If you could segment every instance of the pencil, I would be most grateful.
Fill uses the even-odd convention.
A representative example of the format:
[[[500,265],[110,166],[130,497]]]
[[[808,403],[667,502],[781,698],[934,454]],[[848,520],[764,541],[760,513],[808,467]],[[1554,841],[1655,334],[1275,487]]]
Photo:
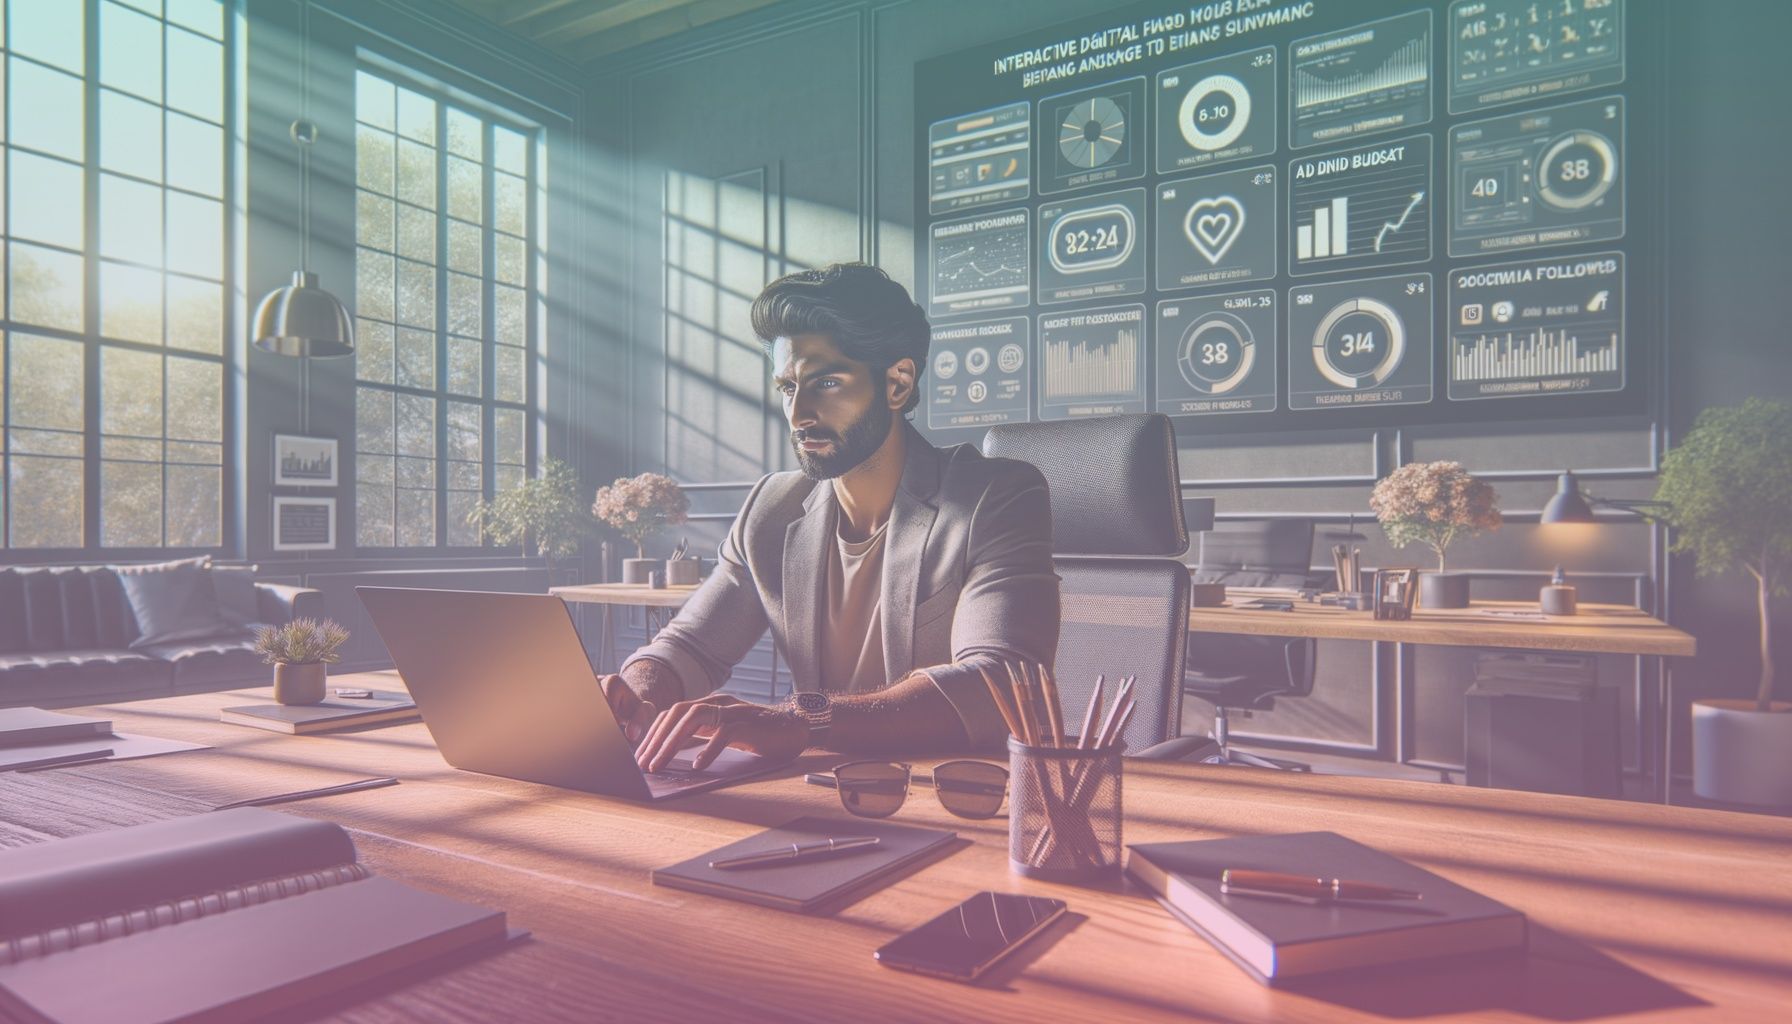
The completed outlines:
[[[1101,707],[1105,676],[1098,673],[1090,698],[1077,744],[1077,749],[1087,749],[1094,738],[1094,729]]]
[[[1065,746],[1068,738],[1065,732],[1060,704],[1060,693],[1054,678],[1049,668],[1041,663],[1038,667],[1042,685],[1042,693],[1045,703],[1047,716],[1051,732],[1051,746]]]
[[[979,666],[978,670],[990,691],[993,700],[1004,721],[1011,733],[1017,738],[1023,738],[1023,731],[998,684],[985,669]]]

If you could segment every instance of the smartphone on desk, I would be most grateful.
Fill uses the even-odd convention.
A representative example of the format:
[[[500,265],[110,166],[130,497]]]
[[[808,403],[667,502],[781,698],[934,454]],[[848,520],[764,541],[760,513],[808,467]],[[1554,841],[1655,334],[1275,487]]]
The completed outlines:
[[[972,981],[1064,913],[1067,905],[1061,900],[984,891],[877,949],[874,955],[878,961],[890,967],[962,981]]]

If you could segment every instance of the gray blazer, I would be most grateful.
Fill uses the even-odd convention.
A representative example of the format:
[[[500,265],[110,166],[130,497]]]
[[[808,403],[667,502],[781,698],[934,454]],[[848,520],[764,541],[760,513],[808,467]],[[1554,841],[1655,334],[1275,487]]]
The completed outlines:
[[[1042,474],[1027,462],[985,457],[969,444],[937,449],[907,424],[906,463],[888,525],[881,597],[884,664],[893,682],[919,670],[930,677],[956,709],[973,744],[988,747],[1008,732],[977,669],[992,668],[1005,680],[1005,662],[1052,663],[1059,633],[1059,582],[1052,565],[1049,494]],[[670,623],[625,663],[646,657],[660,660],[676,671],[690,698],[719,688],[768,627],[787,662],[797,690],[821,690],[819,645],[827,552],[835,534],[838,506],[831,483],[784,471],[766,476],[755,485],[718,552],[719,564]]]

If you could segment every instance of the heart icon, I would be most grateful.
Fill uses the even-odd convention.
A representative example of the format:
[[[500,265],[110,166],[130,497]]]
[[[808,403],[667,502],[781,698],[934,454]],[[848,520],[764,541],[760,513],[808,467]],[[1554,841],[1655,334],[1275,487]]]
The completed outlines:
[[[1184,219],[1184,232],[1191,243],[1210,263],[1217,265],[1240,235],[1245,219],[1245,208],[1233,196],[1224,195],[1200,199],[1191,205]]]

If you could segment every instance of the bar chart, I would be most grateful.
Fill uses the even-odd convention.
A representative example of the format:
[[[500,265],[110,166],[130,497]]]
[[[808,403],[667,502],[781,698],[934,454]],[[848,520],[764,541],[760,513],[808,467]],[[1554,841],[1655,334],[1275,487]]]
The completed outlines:
[[[1322,157],[1297,160],[1290,165],[1290,201],[1294,238],[1289,261],[1291,274],[1308,274],[1425,262],[1431,257],[1432,176],[1430,135],[1417,135]]]
[[[1131,305],[1039,316],[1040,368],[1039,411],[1042,418],[1055,419],[1144,411],[1145,357],[1145,306]]]
[[[1619,334],[1616,330],[1588,339],[1560,330],[1539,329],[1532,331],[1456,338],[1451,379],[1463,382],[1584,374],[1615,373],[1619,371]]]

